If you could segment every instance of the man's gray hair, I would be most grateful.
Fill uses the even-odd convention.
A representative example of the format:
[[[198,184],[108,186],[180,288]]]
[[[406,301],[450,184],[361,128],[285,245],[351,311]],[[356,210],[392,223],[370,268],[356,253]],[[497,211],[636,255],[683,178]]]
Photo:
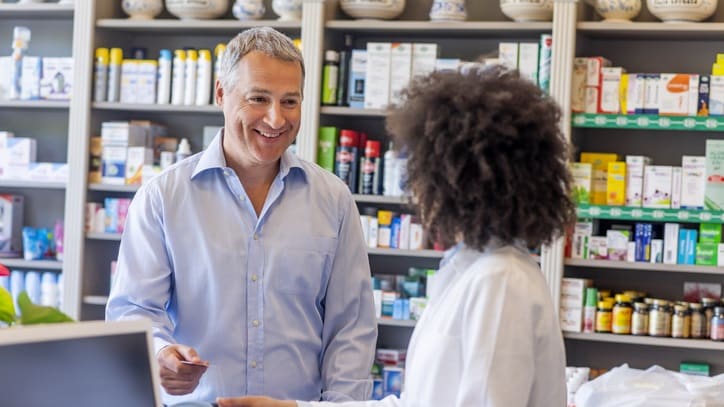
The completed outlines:
[[[245,30],[237,35],[228,43],[221,59],[218,78],[223,88],[228,91],[234,88],[237,80],[236,68],[240,60],[250,52],[257,51],[265,54],[271,57],[286,61],[299,63],[302,71],[302,89],[304,84],[305,70],[303,58],[299,48],[296,47],[290,38],[275,29],[268,27],[259,27]]]

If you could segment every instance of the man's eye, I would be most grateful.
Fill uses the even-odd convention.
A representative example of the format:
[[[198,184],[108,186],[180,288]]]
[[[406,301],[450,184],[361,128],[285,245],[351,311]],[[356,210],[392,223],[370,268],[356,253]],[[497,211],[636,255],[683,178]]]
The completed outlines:
[[[296,100],[292,100],[294,99],[290,100],[286,100],[282,102],[285,106],[290,107],[295,107],[300,103]]]
[[[259,96],[257,97],[250,97],[249,100],[250,102],[255,103],[264,103],[266,102],[266,98]]]

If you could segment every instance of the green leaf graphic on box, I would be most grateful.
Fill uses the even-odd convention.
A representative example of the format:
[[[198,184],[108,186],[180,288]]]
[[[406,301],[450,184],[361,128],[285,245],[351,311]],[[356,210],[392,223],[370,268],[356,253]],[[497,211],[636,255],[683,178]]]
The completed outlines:
[[[12,297],[8,291],[2,287],[0,287],[0,321],[8,324],[12,324],[15,320],[16,311],[15,310]]]
[[[573,188],[573,198],[576,203],[581,204],[587,204],[591,201],[590,200],[589,192],[585,187],[577,186]]]
[[[18,295],[18,303],[21,313],[21,323],[24,325],[28,325],[44,323],[73,322],[72,318],[57,309],[53,307],[36,305],[32,303],[27,293],[23,291]]]

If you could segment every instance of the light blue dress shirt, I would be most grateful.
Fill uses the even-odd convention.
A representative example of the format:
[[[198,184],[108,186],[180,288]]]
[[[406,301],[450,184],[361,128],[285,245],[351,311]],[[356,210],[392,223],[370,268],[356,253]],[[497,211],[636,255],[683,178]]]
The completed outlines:
[[[121,242],[115,278],[106,311],[107,321],[143,317],[153,320],[156,351],[167,344],[178,343],[194,347],[202,358],[212,364],[193,394],[175,397],[164,394],[165,404],[189,400],[212,400],[221,395],[266,395],[281,399],[326,400],[368,399],[371,393],[370,370],[374,355],[377,332],[368,260],[357,207],[346,185],[331,173],[288,152],[282,156],[278,175],[273,182],[258,218],[235,172],[225,164],[221,131],[206,150],[176,164],[140,188],[131,204]]]

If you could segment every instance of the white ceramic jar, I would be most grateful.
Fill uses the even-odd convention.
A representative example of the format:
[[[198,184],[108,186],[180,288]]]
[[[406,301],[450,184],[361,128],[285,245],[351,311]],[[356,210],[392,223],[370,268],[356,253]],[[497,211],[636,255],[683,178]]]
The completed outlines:
[[[256,20],[261,18],[264,14],[266,10],[262,0],[236,0],[232,7],[232,13],[237,19],[242,20]]]
[[[642,5],[640,0],[587,0],[594,8],[599,15],[607,22],[629,22],[640,13]]]
[[[405,0],[340,0],[340,6],[342,10],[351,17],[356,18],[385,19],[393,19],[399,16],[403,11],[405,7]]]
[[[695,22],[704,20],[713,15],[716,10],[718,0],[647,0],[647,6],[651,14],[665,22]]]
[[[272,0],[272,8],[275,13],[279,16],[278,20],[283,21],[300,21],[302,16],[302,0]]]
[[[171,14],[181,19],[212,19],[217,18],[226,13],[229,7],[229,3],[228,0],[206,0],[202,1],[194,0],[165,0],[167,10]]]
[[[500,7],[503,14],[517,22],[542,21],[552,21],[554,6],[554,0],[500,0]]]
[[[161,13],[163,9],[163,5],[162,0],[122,0],[121,5],[124,12],[129,15],[129,19],[135,19],[144,20],[152,19]]]
[[[465,2],[465,0],[434,0],[429,15],[431,21],[465,21],[467,18],[467,12]]]

